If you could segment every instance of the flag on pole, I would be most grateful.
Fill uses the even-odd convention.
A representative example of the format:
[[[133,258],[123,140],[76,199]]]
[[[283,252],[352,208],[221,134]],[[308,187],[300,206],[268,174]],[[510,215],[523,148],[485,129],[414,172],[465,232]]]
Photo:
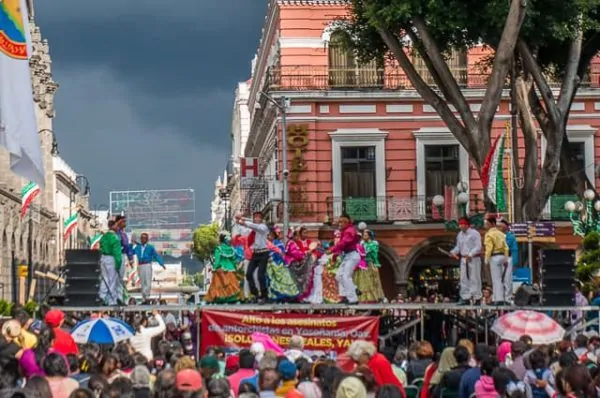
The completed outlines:
[[[22,189],[21,194],[21,200],[22,204],[21,211],[21,216],[22,218],[26,215],[27,210],[35,198],[41,191],[39,185],[34,182],[31,182]]]
[[[0,1],[0,145],[5,146],[10,155],[10,167],[13,172],[30,181],[37,183],[40,187],[44,187],[44,171],[33,97],[32,82],[29,61],[31,54],[31,39],[29,29],[28,7],[25,0]]]
[[[64,230],[63,237],[65,241],[66,241],[76,227],[78,223],[78,212],[76,212],[67,219],[65,220],[64,225]]]
[[[99,244],[101,239],[103,235],[101,232],[90,239],[90,249],[95,250],[99,249]]]
[[[490,201],[496,206],[496,210],[498,213],[502,213],[506,211],[505,189],[505,185],[503,173],[504,169],[503,166],[506,132],[504,132],[497,137],[490,151],[486,157],[482,170],[481,177],[484,188]]]

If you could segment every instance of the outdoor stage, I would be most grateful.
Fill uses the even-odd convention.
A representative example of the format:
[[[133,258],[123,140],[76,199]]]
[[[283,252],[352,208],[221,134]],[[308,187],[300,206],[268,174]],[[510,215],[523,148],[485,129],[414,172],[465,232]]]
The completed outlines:
[[[541,306],[537,305],[520,307],[516,306],[501,306],[463,305],[443,303],[439,304],[393,304],[387,303],[385,304],[360,304],[356,305],[336,304],[324,304],[320,305],[304,304],[234,304],[212,305],[168,305],[104,306],[85,307],[65,306],[58,306],[52,307],[67,312],[98,312],[107,311],[130,312],[148,312],[153,310],[166,311],[200,311],[204,310],[237,312],[238,311],[281,312],[283,311],[304,312],[337,311],[383,311],[387,312],[398,311],[422,311],[426,312],[433,311],[475,311],[508,312],[516,310],[528,310],[548,312],[573,311],[600,311],[600,306]]]

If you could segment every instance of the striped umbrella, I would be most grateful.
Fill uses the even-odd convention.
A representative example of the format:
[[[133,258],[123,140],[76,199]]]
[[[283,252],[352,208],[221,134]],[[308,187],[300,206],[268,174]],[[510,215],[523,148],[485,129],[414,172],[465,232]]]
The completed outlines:
[[[501,340],[516,341],[522,336],[526,335],[530,336],[534,345],[553,343],[562,340],[565,334],[565,330],[553,319],[541,312],[526,310],[518,310],[506,314],[498,318],[494,323],[491,330],[497,334]]]
[[[114,318],[97,318],[82,321],[75,325],[71,331],[71,333],[76,343],[81,344],[89,343],[106,344],[115,344],[121,341],[127,340],[133,336],[135,332],[131,326],[122,320]]]

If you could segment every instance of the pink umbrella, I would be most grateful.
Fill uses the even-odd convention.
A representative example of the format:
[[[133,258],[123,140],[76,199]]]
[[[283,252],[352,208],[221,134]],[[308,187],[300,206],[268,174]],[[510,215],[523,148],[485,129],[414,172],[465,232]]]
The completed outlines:
[[[525,335],[531,336],[534,345],[555,343],[562,340],[565,334],[565,330],[553,319],[543,313],[529,310],[518,310],[504,315],[498,318],[494,323],[491,330],[497,334],[501,340],[516,341],[522,336]]]

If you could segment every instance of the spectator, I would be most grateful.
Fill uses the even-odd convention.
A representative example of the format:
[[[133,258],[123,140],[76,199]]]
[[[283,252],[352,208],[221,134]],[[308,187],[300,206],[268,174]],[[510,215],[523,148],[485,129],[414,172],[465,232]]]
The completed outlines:
[[[461,378],[459,389],[459,398],[469,398],[475,391],[475,386],[476,382],[480,379],[481,373],[481,368],[480,368],[482,361],[486,359],[491,355],[490,350],[488,346],[484,344],[478,344],[475,348],[474,358],[477,366],[470,369],[465,372]]]
[[[477,398],[497,398],[497,394],[492,376],[493,372],[499,365],[498,361],[496,357],[490,355],[485,358],[481,363],[481,372],[479,380],[475,384],[475,394]]]
[[[151,389],[151,376],[149,371],[146,366],[140,365],[136,365],[130,375],[130,378],[132,382],[133,390],[135,398],[149,398],[152,396]]]
[[[290,362],[294,363],[301,358],[305,358],[311,361],[310,358],[305,355],[303,351],[304,349],[304,337],[297,335],[293,335],[290,339],[289,345],[287,350],[284,355],[288,358]]]
[[[406,350],[403,346],[395,350],[391,347],[384,347],[382,353],[391,364],[393,372],[403,385],[407,385],[407,379],[405,371],[401,365],[405,360],[401,358],[406,358]]]
[[[36,376],[45,376],[42,367],[44,358],[50,350],[54,343],[54,331],[48,327],[44,326],[37,337],[37,344],[35,348],[31,349],[26,349],[22,354],[19,360],[19,364],[24,377],[29,378]]]
[[[448,347],[443,350],[435,372],[432,377],[430,383],[430,388],[434,388],[438,386],[442,382],[443,376],[457,366],[457,364],[454,353],[455,348],[451,347]]]
[[[29,328],[33,320],[28,312],[22,306],[18,306],[12,309],[12,318],[20,323],[21,329],[20,339],[17,339],[16,342],[21,348],[28,349],[35,347],[37,343],[37,339],[36,335],[30,332]]]
[[[55,350],[65,355],[72,354],[79,354],[77,346],[72,336],[66,331],[62,329],[65,320],[65,316],[63,312],[59,310],[50,310],[45,316],[44,320],[47,326],[53,330],[54,334],[54,343],[52,347]]]
[[[252,378],[256,373],[254,369],[255,360],[254,356],[250,351],[246,349],[242,349],[239,354],[239,365],[240,369],[228,377],[229,382],[232,389],[236,398],[238,397],[238,391],[242,380]]]
[[[525,342],[521,341],[517,341],[512,343],[511,351],[512,363],[508,367],[516,376],[519,380],[523,380],[527,371],[524,361],[524,355],[527,350],[527,346]]]
[[[439,397],[444,389],[455,391],[459,391],[460,381],[462,376],[466,371],[470,369],[469,362],[471,357],[467,349],[463,346],[457,346],[454,350],[453,355],[457,365],[449,371],[444,373],[440,382],[434,390],[434,397]]]
[[[71,378],[68,378],[69,372],[68,363],[66,357],[59,353],[50,353],[43,359],[43,369],[51,391],[52,391],[52,398],[68,398],[71,393],[79,387],[79,383]]]
[[[366,364],[372,372],[379,387],[385,384],[392,384],[397,386],[401,391],[403,396],[405,396],[404,387],[395,375],[392,369],[391,365],[383,355],[377,352],[376,347],[370,342],[359,340],[351,344],[348,350],[348,354],[353,361],[357,363],[358,366]]]
[[[335,398],[367,398],[367,390],[363,382],[358,378],[353,376],[349,376],[341,380],[339,384],[335,389]],[[406,396],[401,390],[402,397]]]
[[[275,398],[275,392],[279,384],[280,380],[279,375],[277,371],[273,369],[264,369],[259,372],[259,394],[260,398]]]
[[[162,317],[156,309],[152,313],[158,325],[154,327],[148,327],[148,319],[146,316],[142,316],[138,321],[137,319],[135,327],[136,333],[130,340],[130,344],[134,350],[144,355],[149,360],[153,360],[152,343],[152,339],[157,336],[161,335],[165,330],[166,327]]]
[[[527,371],[523,381],[531,388],[534,397],[543,397],[547,396],[546,391],[547,384],[554,385],[553,375],[548,365],[544,354],[539,349],[534,351],[530,354],[529,359],[532,369]]]
[[[409,361],[408,366],[406,373],[408,382],[411,383],[416,379],[425,377],[425,372],[428,366],[432,363],[433,359],[434,351],[432,346],[429,342],[425,341],[421,341],[416,348],[415,354],[416,358]]]
[[[233,392],[227,379],[225,378],[218,378],[210,380],[207,386],[208,396],[210,398],[229,398],[233,397]]]
[[[313,373],[313,365],[306,359],[302,358],[297,361],[296,365],[298,368],[298,384],[296,387],[299,392],[306,398],[322,398],[321,390],[319,386],[316,382]],[[318,362],[314,364],[315,369],[319,364]]]
[[[235,355],[231,355],[226,358],[225,363],[224,375],[228,377],[229,376],[239,370],[239,356]],[[258,383],[254,383],[255,386]]]
[[[297,382],[296,378],[297,374],[297,370],[296,365],[292,362],[284,358],[279,364],[277,370],[280,376],[282,382],[275,392],[276,397],[285,397],[287,393],[296,387]]]
[[[176,373],[175,380],[175,386],[178,392],[198,392],[202,390],[203,386],[202,378],[199,372],[195,370],[190,369],[186,369]]]
[[[211,355],[209,355],[202,357],[199,364],[200,368],[200,371],[205,383],[208,384],[209,380],[217,378],[220,378],[220,369],[218,361],[216,357]]]
[[[523,381],[519,380],[513,372],[506,368],[499,367],[493,371],[492,376],[494,384],[494,387],[499,397],[504,398],[504,397],[511,398],[531,398],[532,395],[530,390]]]

